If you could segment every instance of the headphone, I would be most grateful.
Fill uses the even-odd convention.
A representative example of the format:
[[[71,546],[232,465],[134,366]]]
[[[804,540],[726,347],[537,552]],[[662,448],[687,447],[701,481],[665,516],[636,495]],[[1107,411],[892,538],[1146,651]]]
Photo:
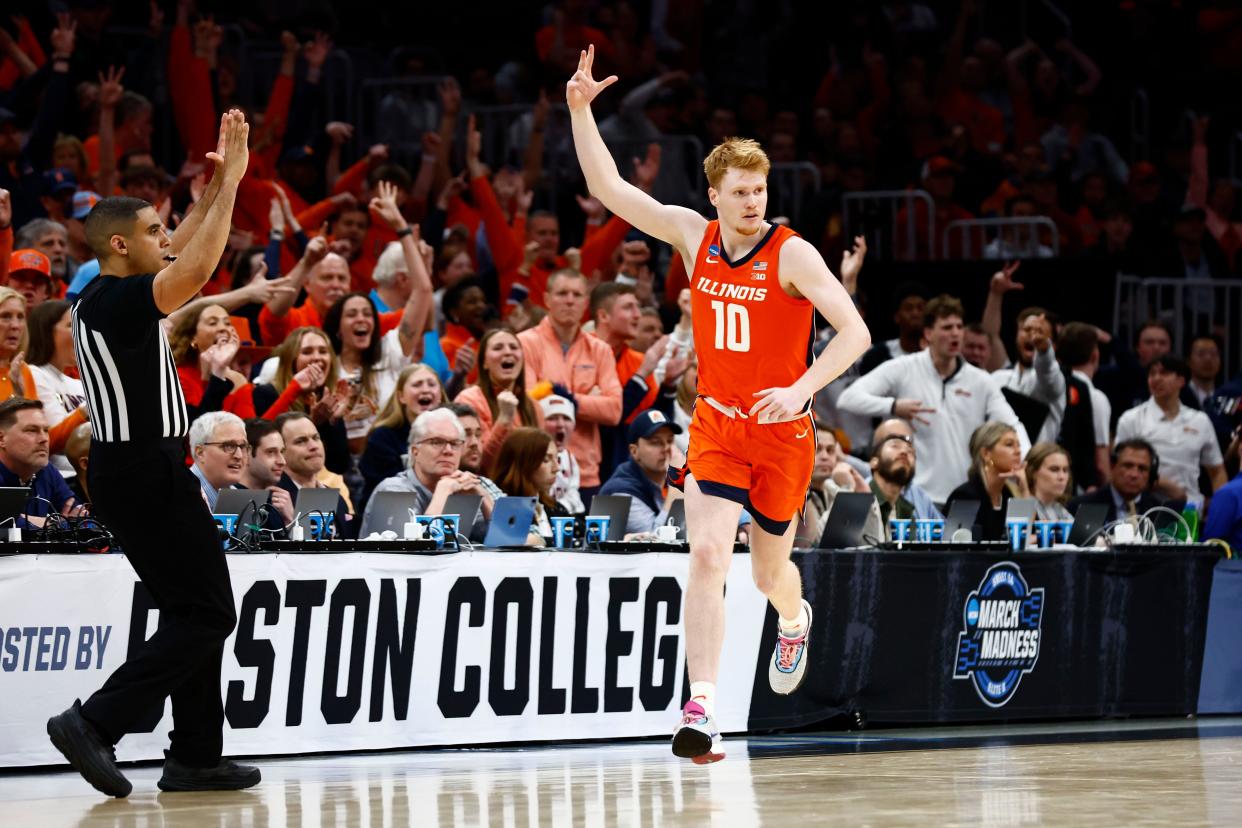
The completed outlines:
[[[1110,466],[1115,466],[1118,461],[1118,457],[1121,451],[1127,449],[1148,451],[1151,462],[1146,490],[1151,491],[1159,477],[1159,470],[1160,464],[1157,452],[1149,442],[1141,438],[1131,438],[1115,444],[1110,453]]]

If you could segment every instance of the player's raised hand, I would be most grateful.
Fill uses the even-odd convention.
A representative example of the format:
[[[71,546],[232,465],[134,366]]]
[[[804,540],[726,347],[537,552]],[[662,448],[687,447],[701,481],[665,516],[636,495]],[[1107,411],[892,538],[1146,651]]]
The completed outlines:
[[[617,81],[619,77],[612,75],[598,81],[593,78],[592,71],[594,56],[594,48],[593,44],[580,53],[578,69],[568,82],[566,88],[566,97],[568,106],[571,111],[578,111],[587,108],[595,97],[604,89]]]

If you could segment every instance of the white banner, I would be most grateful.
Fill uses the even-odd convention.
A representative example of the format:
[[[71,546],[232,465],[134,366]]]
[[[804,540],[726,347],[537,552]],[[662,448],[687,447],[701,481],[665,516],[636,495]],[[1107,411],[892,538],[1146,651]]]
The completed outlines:
[[[226,646],[221,685],[226,711],[225,752],[231,755],[270,755],[410,746],[459,745],[671,734],[679,713],[684,677],[683,617],[687,554],[610,555],[556,552],[464,552],[441,556],[364,553],[330,554],[232,555],[228,557],[239,621]],[[159,617],[126,560],[120,555],[15,555],[0,558],[0,767],[64,763],[46,737],[45,720],[97,689],[136,644],[154,632]],[[751,583],[749,555],[736,555],[727,586],[727,629],[719,679],[718,721],[724,731],[746,730],[759,645],[773,646],[762,626],[767,604]],[[161,759],[171,721],[168,706],[152,732],[129,735],[118,746],[118,760]]]

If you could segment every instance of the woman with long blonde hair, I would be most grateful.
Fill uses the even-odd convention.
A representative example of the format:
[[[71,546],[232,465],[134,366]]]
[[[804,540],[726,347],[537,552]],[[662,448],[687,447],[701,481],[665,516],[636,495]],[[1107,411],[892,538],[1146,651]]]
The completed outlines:
[[[288,400],[288,409],[307,413],[316,426],[324,445],[326,468],[335,473],[344,475],[351,464],[344,417],[356,402],[357,390],[340,377],[339,362],[327,336],[320,328],[308,326],[293,330],[273,353],[278,359],[275,374],[271,383],[255,385],[253,389],[253,402],[255,411],[267,411],[277,405],[278,401]]]
[[[27,301],[23,294],[7,286],[0,286],[0,401],[15,397],[40,399],[40,391],[30,365],[26,363],[25,356],[29,348],[29,332],[27,324]],[[54,455],[63,453],[65,444],[74,429],[86,421],[87,417],[85,406],[80,406],[49,429],[50,452]]]
[[[478,382],[462,390],[453,402],[467,404],[476,411],[482,430],[482,468],[490,469],[508,435],[517,427],[540,427],[542,422],[539,409],[526,394],[526,379],[523,350],[515,333],[507,326],[499,326],[489,330],[480,341]]]
[[[358,465],[363,482],[359,509],[363,508],[371,493],[382,480],[400,473],[406,468],[404,457],[408,451],[410,426],[419,414],[448,403],[438,373],[423,362],[405,366],[398,374],[396,388],[376,417]]]
[[[950,508],[955,500],[972,500],[980,502],[977,523],[981,527],[983,540],[1002,540],[1006,539],[1005,511],[1010,497],[1029,497],[1029,492],[1018,434],[1013,426],[1000,422],[988,422],[976,429],[969,443],[972,461],[968,479],[951,493],[946,508]]]

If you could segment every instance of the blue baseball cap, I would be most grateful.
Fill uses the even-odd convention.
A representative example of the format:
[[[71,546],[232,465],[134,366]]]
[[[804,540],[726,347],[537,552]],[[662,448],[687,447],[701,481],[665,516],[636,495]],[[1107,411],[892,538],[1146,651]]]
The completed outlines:
[[[55,168],[46,171],[42,174],[44,195],[54,195],[69,191],[76,191],[78,187],[76,176],[68,168]]]
[[[92,259],[82,264],[77,270],[67,290],[65,299],[71,302],[74,301],[90,282],[100,274],[100,267],[97,259]]]
[[[661,428],[669,428],[675,435],[683,432],[683,428],[679,425],[665,416],[663,412],[655,409],[649,409],[637,417],[630,425],[628,431],[628,442],[632,444],[637,443],[640,438],[650,437]]]

